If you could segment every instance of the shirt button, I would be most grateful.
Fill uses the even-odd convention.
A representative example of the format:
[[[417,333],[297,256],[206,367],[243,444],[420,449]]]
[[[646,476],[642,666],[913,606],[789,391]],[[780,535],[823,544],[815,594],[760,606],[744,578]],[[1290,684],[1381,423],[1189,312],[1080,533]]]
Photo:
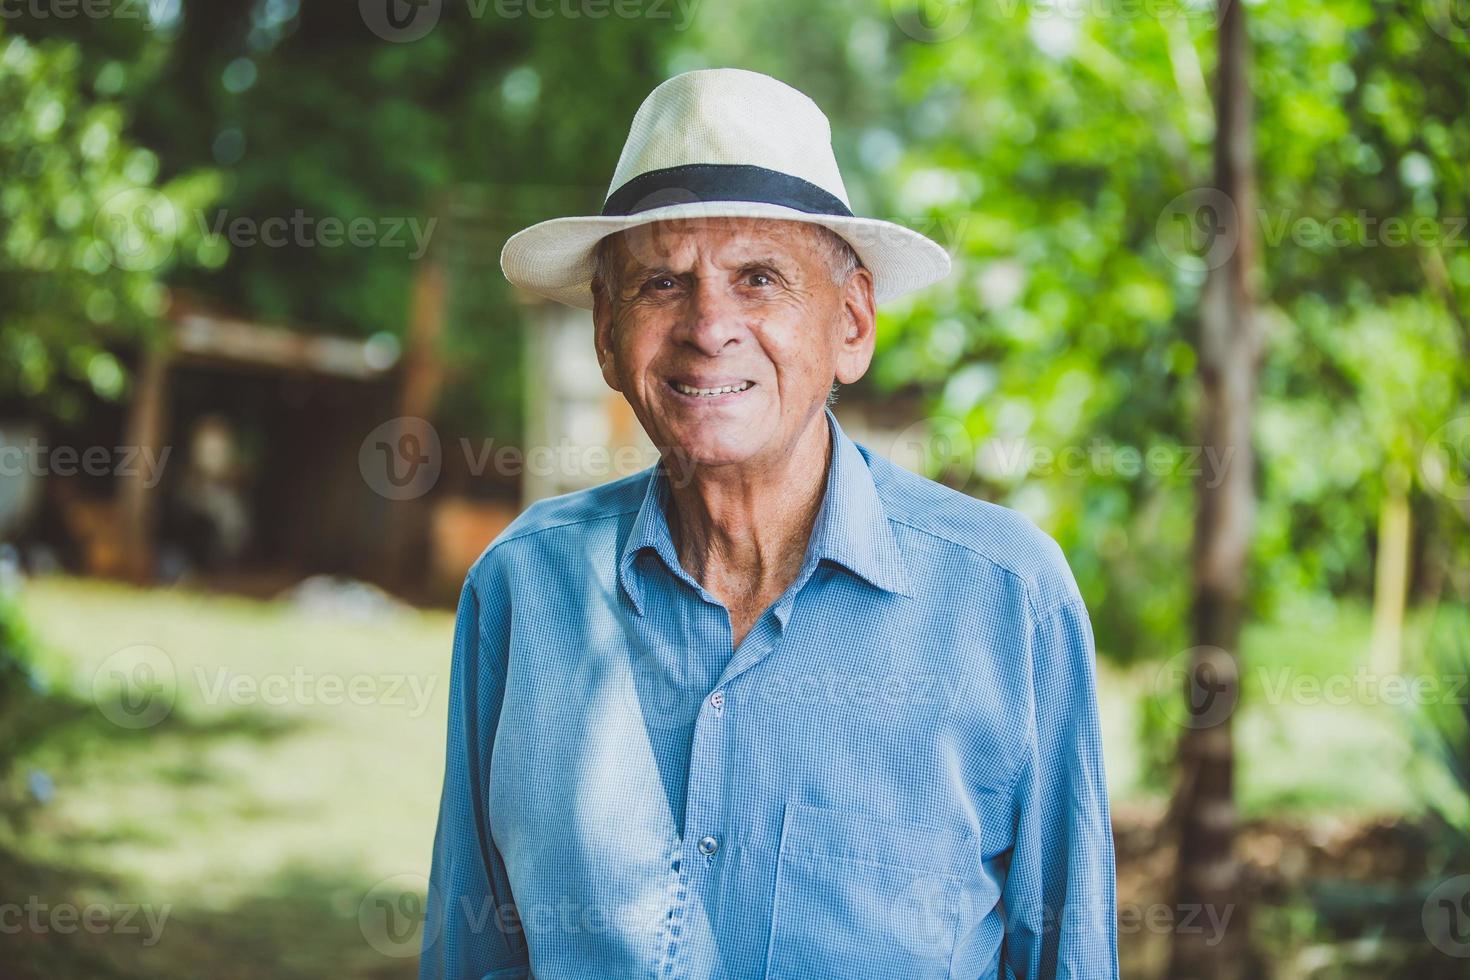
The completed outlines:
[[[712,855],[718,850],[719,843],[716,837],[707,835],[701,838],[698,842],[698,848],[700,852],[706,855]]]
[[[722,690],[716,690],[709,698],[709,703],[716,712],[722,712],[725,702],[725,697]]]

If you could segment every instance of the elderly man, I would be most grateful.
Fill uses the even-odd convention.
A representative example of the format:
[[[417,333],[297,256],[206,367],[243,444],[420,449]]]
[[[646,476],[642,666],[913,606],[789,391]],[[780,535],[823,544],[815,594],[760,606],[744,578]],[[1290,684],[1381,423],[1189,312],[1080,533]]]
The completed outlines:
[[[448,753],[420,966],[423,978],[764,978],[1117,977],[1114,876],[1088,616],[1059,548],[1024,518],[903,471],[848,439],[827,406],[834,384],[858,381],[873,357],[875,302],[934,282],[949,271],[945,251],[913,231],[851,214],[832,153],[827,120],[806,96],[762,74],[728,69],[683,73],[657,87],[636,115],[601,216],[552,219],[513,236],[501,257],[506,276],[526,290],[592,310],[603,378],[625,397],[661,454],[660,465],[608,485],[535,504],[494,541],[467,574],[455,634]]]

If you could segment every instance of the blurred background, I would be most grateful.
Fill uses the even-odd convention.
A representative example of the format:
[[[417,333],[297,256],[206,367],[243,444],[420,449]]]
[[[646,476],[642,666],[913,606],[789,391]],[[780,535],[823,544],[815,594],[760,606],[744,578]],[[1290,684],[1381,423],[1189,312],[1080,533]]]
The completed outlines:
[[[468,564],[531,501],[633,473],[657,459],[621,399],[600,383],[587,315],[512,292],[496,262],[506,236],[541,218],[598,211],[635,107],[670,73],[708,66],[751,67],[802,88],[826,110],[855,211],[909,224],[950,249],[956,269],[945,283],[881,310],[878,356],[867,379],[842,391],[836,412],[858,442],[962,491],[1020,509],[1061,542],[1093,615],[1119,870],[1119,935],[1125,977],[1466,977],[1470,969],[1470,8],[1458,0],[958,0],[741,0],[396,0],[303,4],[294,0],[0,0],[0,977],[412,977],[443,755],[453,601]]]

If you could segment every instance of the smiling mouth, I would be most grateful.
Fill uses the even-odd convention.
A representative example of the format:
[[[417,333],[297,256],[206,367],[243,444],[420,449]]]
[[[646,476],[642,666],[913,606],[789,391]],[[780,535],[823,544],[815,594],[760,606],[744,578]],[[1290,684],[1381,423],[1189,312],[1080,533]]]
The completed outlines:
[[[687,396],[705,398],[712,398],[720,395],[743,392],[754,386],[754,382],[746,380],[735,384],[706,388],[697,387],[677,381],[669,381],[670,386],[680,393]]]

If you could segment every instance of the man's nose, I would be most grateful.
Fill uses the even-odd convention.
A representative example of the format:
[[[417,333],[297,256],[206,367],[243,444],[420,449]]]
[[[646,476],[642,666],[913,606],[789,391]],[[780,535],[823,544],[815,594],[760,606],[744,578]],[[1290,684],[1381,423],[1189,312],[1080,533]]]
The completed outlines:
[[[738,302],[717,280],[706,277],[697,280],[689,300],[685,314],[684,332],[687,340],[703,353],[712,356],[719,354],[725,347],[737,341],[744,328]]]

